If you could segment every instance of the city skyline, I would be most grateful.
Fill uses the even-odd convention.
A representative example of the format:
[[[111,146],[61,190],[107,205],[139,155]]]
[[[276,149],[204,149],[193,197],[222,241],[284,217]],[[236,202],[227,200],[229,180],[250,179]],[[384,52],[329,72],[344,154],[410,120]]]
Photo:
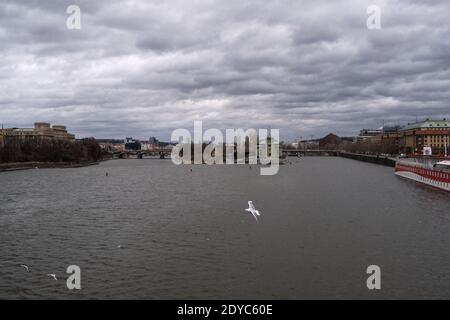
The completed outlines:
[[[427,118],[449,118],[449,52],[447,20],[450,4],[444,1],[421,4],[412,0],[393,3],[386,1],[338,1],[332,2],[280,1],[275,3],[227,1],[191,2],[178,1],[166,2],[126,1],[75,1],[82,11],[81,30],[69,30],[66,26],[66,9],[73,1],[7,1],[0,3],[2,53],[0,87],[0,121],[7,127],[26,127],[37,121],[63,123],[78,137],[114,138],[154,136],[167,142],[173,130],[179,128],[191,129],[195,120],[202,120],[207,126],[217,128],[280,128],[282,140],[293,140],[300,137],[322,137],[331,132],[344,136],[356,135],[361,128],[377,128],[385,124],[403,124]],[[367,10],[369,4],[380,5],[382,26],[379,31],[366,28]]]
[[[417,118],[410,122],[402,121],[398,121],[395,123],[387,123],[383,120],[381,127],[363,127],[359,128],[355,127],[351,134],[345,136],[335,132],[329,132],[323,135],[313,135],[315,134],[298,136],[290,140],[283,140],[281,135],[280,141],[287,143],[290,143],[300,141],[317,141],[330,135],[335,135],[342,138],[356,138],[359,136],[364,136],[365,132],[369,132],[373,131],[374,133],[383,132],[383,129],[387,128],[389,130],[398,130],[413,124],[418,124],[429,120],[434,121],[442,121],[440,120],[448,121],[448,118],[436,118],[431,117],[422,119]],[[81,136],[75,135],[75,138],[79,139],[90,138],[94,138],[100,141],[107,140],[113,140],[124,141],[128,139],[132,139],[143,142],[147,142],[154,140],[164,143],[174,143],[168,136],[167,141],[160,137],[150,134],[146,136],[145,133],[138,133],[134,136],[129,135],[121,137],[107,137]],[[38,121],[30,125],[22,127],[14,126],[5,126],[4,124],[0,124],[0,129],[32,130],[37,125],[44,124],[54,126],[47,122]],[[190,131],[194,128],[182,128]],[[240,128],[243,129],[256,129],[254,128]],[[269,131],[267,128],[261,128]],[[63,125],[64,129],[67,126]],[[205,128],[206,130],[212,128]],[[55,126],[61,126],[60,124]]]

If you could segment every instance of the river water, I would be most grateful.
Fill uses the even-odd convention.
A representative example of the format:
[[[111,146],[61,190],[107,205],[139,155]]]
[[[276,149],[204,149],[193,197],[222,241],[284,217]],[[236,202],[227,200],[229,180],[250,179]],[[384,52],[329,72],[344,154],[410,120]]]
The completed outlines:
[[[41,169],[0,173],[0,299],[312,299],[361,299],[450,298],[450,194],[395,177],[391,168],[341,158],[312,157],[292,160],[292,164],[282,166],[277,176],[260,176],[258,166],[174,166],[170,160],[117,160],[90,167],[69,169]],[[81,290],[69,291],[66,286],[66,267],[77,264],[81,269]],[[382,290],[368,291],[366,269],[370,265],[380,265]],[[245,210],[250,199],[262,214],[259,224]],[[46,274],[57,274],[57,282]],[[30,273],[26,271],[20,264],[29,265]]]

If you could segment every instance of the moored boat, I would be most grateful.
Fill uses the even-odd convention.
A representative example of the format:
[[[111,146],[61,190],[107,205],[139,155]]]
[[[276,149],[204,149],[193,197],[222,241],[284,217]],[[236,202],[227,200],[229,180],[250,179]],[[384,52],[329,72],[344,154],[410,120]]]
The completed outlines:
[[[395,174],[401,177],[413,180],[417,182],[432,186],[433,187],[450,192],[450,160],[445,160],[437,162],[430,159],[414,158],[404,159],[397,161],[395,169]]]

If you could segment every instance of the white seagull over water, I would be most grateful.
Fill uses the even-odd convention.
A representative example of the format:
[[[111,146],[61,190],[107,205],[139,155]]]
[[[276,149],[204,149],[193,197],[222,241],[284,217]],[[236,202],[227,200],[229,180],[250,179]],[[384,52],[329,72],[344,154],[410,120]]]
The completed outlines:
[[[19,265],[24,268],[25,268],[28,273],[29,271],[29,267],[26,265]]]
[[[254,206],[252,201],[248,201],[249,208],[244,210],[247,211],[251,213],[252,213],[253,216],[258,223],[258,218],[260,215],[259,211],[257,210],[256,210],[255,206]]]
[[[56,282],[57,280],[57,278],[55,274],[47,274],[48,277],[52,277]]]

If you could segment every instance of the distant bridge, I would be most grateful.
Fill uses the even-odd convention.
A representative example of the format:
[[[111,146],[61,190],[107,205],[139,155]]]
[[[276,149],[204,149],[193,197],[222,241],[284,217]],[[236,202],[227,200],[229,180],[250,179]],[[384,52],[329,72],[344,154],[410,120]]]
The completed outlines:
[[[134,158],[141,159],[145,157],[158,157],[161,159],[169,158],[171,154],[172,150],[165,148],[157,148],[150,150],[127,150],[113,153],[113,158],[119,158],[123,159]],[[316,149],[282,149],[282,153],[288,156],[294,157],[309,156],[338,156],[340,151],[336,150]]]
[[[143,159],[145,157],[158,157],[161,159],[169,158],[171,154],[171,149],[163,148],[155,148],[157,149],[147,150],[128,150],[117,152],[114,153],[114,158],[126,159],[131,158]]]

